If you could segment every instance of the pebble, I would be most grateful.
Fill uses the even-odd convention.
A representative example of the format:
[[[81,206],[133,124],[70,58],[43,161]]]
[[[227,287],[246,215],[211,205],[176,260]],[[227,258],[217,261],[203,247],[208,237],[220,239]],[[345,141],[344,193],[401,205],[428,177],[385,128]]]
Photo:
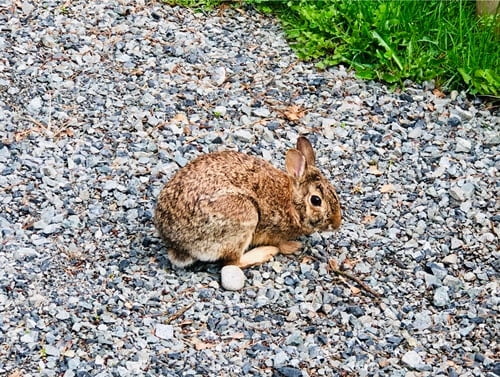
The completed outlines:
[[[232,265],[225,265],[221,270],[221,284],[224,289],[231,291],[237,291],[242,289],[245,283],[246,278],[243,272],[239,267]]]
[[[458,255],[456,254],[450,254],[445,257],[444,256],[443,260],[442,260],[444,264],[452,265],[456,265],[458,262]],[[452,247],[453,249],[453,244]]]
[[[450,298],[448,292],[448,287],[444,286],[443,286],[436,288],[436,289],[434,293],[433,302],[435,306],[440,307],[444,307],[449,305],[450,303]]]
[[[225,116],[227,112],[227,108],[224,106],[216,106],[213,111],[214,116],[223,117]]]
[[[41,97],[39,96],[37,96],[30,100],[27,106],[27,111],[34,115],[38,113],[39,112],[41,108],[43,103]]]
[[[245,143],[249,143],[253,142],[254,139],[254,135],[249,131],[241,129],[239,129],[233,133],[233,136],[238,140]]]
[[[211,78],[215,85],[220,86],[226,81],[226,71],[225,67],[219,66],[214,69]]]
[[[166,340],[169,340],[173,338],[174,334],[174,330],[172,325],[157,324],[156,326],[155,324],[155,334],[158,338]]]
[[[261,117],[265,118],[270,116],[271,114],[268,108],[264,107],[260,107],[253,110],[253,114],[259,117]]]
[[[410,350],[404,354],[402,358],[402,362],[410,367],[410,368],[421,371],[429,369],[427,365],[423,363],[422,357],[415,351],[414,350]]]
[[[460,138],[456,138],[456,143],[455,152],[459,153],[461,152],[465,153],[469,153],[471,151],[472,145],[471,141],[467,139]]]
[[[284,351],[280,351],[274,356],[273,361],[273,365],[276,369],[277,368],[284,366],[287,363],[289,359],[289,355],[285,352]]]
[[[430,315],[430,312],[426,310],[426,311],[421,312],[415,314],[415,318],[413,323],[413,327],[418,330],[424,330],[430,328],[432,325],[432,319]]]
[[[58,311],[56,315],[56,318],[60,320],[65,320],[70,318],[70,313],[62,309]]]
[[[27,247],[23,247],[13,251],[13,258],[18,261],[20,261],[24,260],[38,256],[38,254],[35,249]]]
[[[423,133],[422,129],[420,127],[416,127],[416,128],[411,129],[409,133],[408,132],[408,137],[411,139],[417,139],[421,137]]]
[[[466,272],[463,276],[463,279],[466,281],[470,282],[475,280],[476,279],[476,275],[474,273],[469,271],[470,272]]]
[[[59,348],[56,347],[51,345],[46,345],[44,348],[45,354],[49,356],[53,356],[57,358],[60,356],[60,352]]]
[[[459,248],[463,246],[463,241],[455,237],[452,237],[451,242],[451,249],[454,250]]]
[[[288,377],[300,377],[304,376],[301,370],[293,367],[290,367],[286,366],[286,367],[277,368],[277,372],[279,373],[279,376]]]

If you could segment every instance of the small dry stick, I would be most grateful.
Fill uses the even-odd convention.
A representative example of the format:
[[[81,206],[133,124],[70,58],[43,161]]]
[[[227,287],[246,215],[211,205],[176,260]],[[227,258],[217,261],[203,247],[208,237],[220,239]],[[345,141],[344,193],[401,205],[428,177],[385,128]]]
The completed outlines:
[[[328,263],[329,270],[339,275],[349,279],[355,282],[365,291],[371,295],[376,298],[380,298],[381,294],[375,291],[371,288],[364,282],[360,279],[344,271],[340,270],[337,263],[334,259],[330,259]]]
[[[165,321],[167,322],[165,323],[169,324],[174,321],[180,317],[195,304],[193,302],[180,309]]]

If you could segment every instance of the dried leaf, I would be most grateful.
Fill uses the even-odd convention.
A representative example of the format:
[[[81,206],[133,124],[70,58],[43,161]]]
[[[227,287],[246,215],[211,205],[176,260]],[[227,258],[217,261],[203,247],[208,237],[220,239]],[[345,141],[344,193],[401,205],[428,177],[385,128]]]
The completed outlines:
[[[241,332],[238,332],[231,335],[232,340],[233,339],[243,339],[245,336],[245,334]]]
[[[362,290],[351,285],[349,285],[350,290],[353,295],[359,295],[359,294],[361,291]]]
[[[368,224],[372,223],[375,219],[375,217],[371,215],[366,215],[366,217],[365,215],[361,221],[362,224]]]
[[[385,184],[381,186],[380,191],[382,193],[392,193],[396,191],[396,188],[391,184]]]
[[[286,118],[291,121],[295,121],[300,119],[301,118],[305,115],[306,110],[296,105],[291,105],[285,109],[283,113]]]
[[[328,267],[332,270],[338,270],[339,268],[337,260],[333,259],[330,259],[328,262]]]
[[[71,358],[75,357],[76,354],[74,350],[70,349],[64,351],[63,350],[62,355],[66,357]]]
[[[359,193],[363,193],[363,186],[362,188],[361,184],[358,184],[354,186],[353,185],[352,192],[356,194]]]
[[[196,340],[194,343],[195,349],[198,351],[206,349],[212,348],[216,345],[213,343],[207,343],[200,340]]]
[[[379,361],[379,366],[382,368],[384,368],[388,366],[389,364],[390,366],[390,360],[389,360],[385,358],[384,358]]]
[[[66,128],[57,132],[55,136],[58,137],[62,137],[66,136],[69,137],[73,137],[74,135],[74,131],[70,128]]]
[[[446,96],[442,91],[436,88],[436,89],[433,90],[433,94],[438,98],[445,98]]]
[[[357,295],[362,291],[358,288],[353,286],[349,286],[350,289],[352,294],[355,295]]]
[[[130,72],[131,75],[140,76],[142,76],[144,73],[144,71],[140,69],[136,68],[138,69],[132,69]]]
[[[20,370],[16,370],[10,374],[9,377],[22,377],[22,372]]]
[[[304,256],[302,259],[301,264],[308,264],[314,261],[314,259],[308,256]]]
[[[187,117],[185,113],[177,113],[170,121],[170,123],[187,123],[188,121]]]
[[[369,168],[369,173],[374,175],[379,176],[383,174],[383,172],[378,169],[377,165],[371,165]]]
[[[345,258],[343,262],[342,261],[342,266],[344,269],[345,270],[352,270],[356,265],[359,261],[359,259],[353,259]]]

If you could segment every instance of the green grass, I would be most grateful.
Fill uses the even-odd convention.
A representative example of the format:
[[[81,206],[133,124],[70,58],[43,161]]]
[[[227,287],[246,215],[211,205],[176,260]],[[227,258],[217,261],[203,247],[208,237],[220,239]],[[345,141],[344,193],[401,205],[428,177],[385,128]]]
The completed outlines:
[[[170,5],[179,5],[185,7],[199,9],[212,9],[218,6],[224,2],[221,0],[160,0],[164,3]]]
[[[343,63],[354,69],[358,77],[369,79],[378,79],[393,85],[402,85],[405,79],[421,82],[427,80],[435,80],[437,86],[444,90],[460,89],[475,94],[499,96],[500,92],[500,47],[499,26],[500,16],[478,19],[475,15],[475,2],[462,0],[408,0],[404,1],[388,0],[307,0],[285,1],[248,0],[244,2],[255,5],[260,10],[276,14],[282,22],[288,40],[300,58],[316,61],[319,69]],[[178,3],[200,3],[193,0],[172,0]],[[215,6],[222,1],[206,0],[211,6]]]

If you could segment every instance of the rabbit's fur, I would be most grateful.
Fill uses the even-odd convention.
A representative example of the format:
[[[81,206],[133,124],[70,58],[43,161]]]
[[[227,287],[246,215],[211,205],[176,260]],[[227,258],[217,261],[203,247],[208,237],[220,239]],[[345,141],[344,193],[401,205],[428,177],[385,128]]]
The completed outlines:
[[[299,137],[296,149],[290,149],[286,155],[286,172],[281,171],[262,159],[233,151],[216,152],[200,156],[178,171],[162,190],[159,196],[155,216],[155,224],[168,249],[169,259],[174,266],[183,267],[197,261],[216,262],[246,267],[266,262],[279,252],[286,254],[293,253],[301,247],[301,243],[293,240],[300,236],[323,230],[333,230],[341,225],[341,212],[339,199],[333,187],[315,166],[315,154],[310,142],[304,137]],[[246,252],[250,245],[255,248]]]

